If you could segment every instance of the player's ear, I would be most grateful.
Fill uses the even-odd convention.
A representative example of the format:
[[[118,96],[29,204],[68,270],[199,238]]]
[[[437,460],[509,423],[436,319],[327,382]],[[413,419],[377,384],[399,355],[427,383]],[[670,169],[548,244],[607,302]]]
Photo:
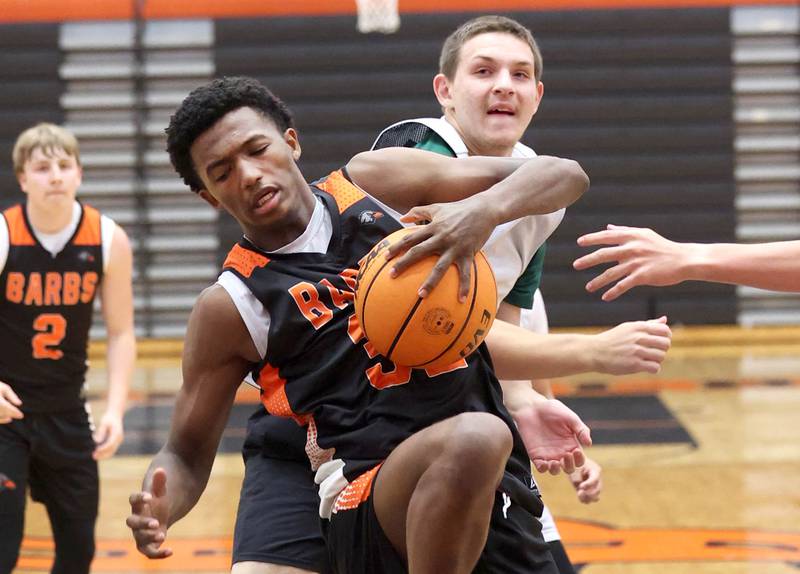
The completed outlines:
[[[17,180],[21,190],[25,193],[28,193],[28,190],[26,189],[27,185],[27,181],[26,174],[23,172],[19,172],[17,175]]]
[[[446,109],[451,106],[452,97],[448,79],[444,74],[440,73],[433,78],[433,88],[437,99],[441,106]]]
[[[301,156],[301,148],[299,140],[299,136],[294,128],[288,128],[284,133],[284,138],[286,142],[292,149],[292,154],[295,161],[299,160]]]
[[[201,189],[198,193],[198,195],[215,209],[220,209],[220,203],[205,189]]]
[[[540,104],[544,93],[544,84],[540,81],[537,83],[536,94],[536,100],[533,113],[535,114],[538,110]]]

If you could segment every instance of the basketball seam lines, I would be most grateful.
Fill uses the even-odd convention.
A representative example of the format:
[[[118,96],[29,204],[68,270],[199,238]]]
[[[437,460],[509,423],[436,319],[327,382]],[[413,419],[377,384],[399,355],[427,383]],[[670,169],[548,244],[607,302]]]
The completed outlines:
[[[391,355],[395,347],[399,341],[408,325],[415,313],[418,308],[423,301],[423,298],[418,297],[416,302],[411,309],[407,315],[403,323],[399,329],[398,332],[387,353],[387,358],[391,359]]]
[[[390,263],[390,260],[386,260],[377,271],[373,276],[368,287],[364,296],[364,302],[362,308],[363,323],[361,326],[365,336],[369,341],[369,337],[366,326],[366,316],[365,309],[366,301],[368,301],[368,296],[376,280],[380,275],[385,267]]]
[[[462,324],[461,328],[448,347],[442,351],[439,355],[430,360],[420,364],[421,365],[430,363],[438,359],[451,350],[458,340],[469,322],[473,312],[477,295],[478,284],[477,281],[477,264],[473,258],[472,269],[473,291],[469,311]]]

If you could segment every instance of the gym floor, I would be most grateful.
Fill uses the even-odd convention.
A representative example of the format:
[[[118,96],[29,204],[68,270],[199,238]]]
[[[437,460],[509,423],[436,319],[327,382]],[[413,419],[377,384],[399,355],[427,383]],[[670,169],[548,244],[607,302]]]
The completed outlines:
[[[556,517],[566,548],[582,574],[796,574],[800,568],[800,376],[800,329],[677,328],[670,354],[659,376],[610,377],[590,375],[555,381],[556,392],[592,426],[595,443],[589,454],[603,466],[604,491],[600,503],[581,505],[565,477],[539,477],[544,497]],[[101,463],[101,511],[97,528],[98,550],[93,572],[130,573],[154,571],[196,573],[229,571],[231,537],[243,467],[237,450],[244,436],[244,424],[258,397],[254,390],[242,386],[207,489],[196,509],[169,531],[169,542],[176,555],[165,561],[148,561],[137,554],[125,522],[128,494],[137,489],[152,454],[162,445],[168,428],[171,400],[180,382],[178,342],[143,343],[126,423],[126,441],[117,457]],[[25,540],[17,572],[48,572],[52,554],[49,527],[42,505],[29,504]],[[90,378],[92,396],[101,396],[105,374],[102,359],[94,360]],[[94,413],[101,414],[103,404],[93,399]],[[92,355],[102,357],[102,347],[95,346]]]

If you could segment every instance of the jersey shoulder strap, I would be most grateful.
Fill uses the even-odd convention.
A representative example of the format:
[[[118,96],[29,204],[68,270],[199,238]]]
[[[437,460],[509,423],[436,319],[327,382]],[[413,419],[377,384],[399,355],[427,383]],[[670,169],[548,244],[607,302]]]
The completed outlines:
[[[24,206],[21,204],[17,204],[3,211],[3,215],[7,223],[9,240],[9,246],[28,246],[35,245],[35,240],[27,224],[24,212]]]
[[[367,196],[366,193],[348,179],[341,168],[333,172],[321,179],[313,182],[311,185],[333,197],[340,215],[344,213],[348,208]]]
[[[384,129],[377,137],[371,149],[376,149],[393,146],[405,146],[407,142],[418,144],[425,140],[431,131],[437,134],[450,148],[456,157],[467,157],[469,152],[454,127],[443,118],[418,118],[400,121]]]
[[[85,246],[97,246],[102,244],[101,215],[99,211],[88,205],[82,204],[82,217],[78,228],[72,241],[74,245]]]

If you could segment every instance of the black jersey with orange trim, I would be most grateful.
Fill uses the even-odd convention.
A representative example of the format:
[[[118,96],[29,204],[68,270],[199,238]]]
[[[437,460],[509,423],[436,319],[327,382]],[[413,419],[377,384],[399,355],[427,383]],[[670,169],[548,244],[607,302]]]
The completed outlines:
[[[515,449],[508,469],[518,486],[506,487],[510,494],[522,489],[527,497],[531,484],[529,459],[503,404],[499,383],[493,374],[486,347],[438,374],[397,366],[376,353],[367,342],[355,318],[353,300],[358,263],[379,240],[401,227],[399,223],[383,212],[381,206],[350,182],[342,169],[315,183],[314,190],[332,219],[332,234],[327,253],[264,253],[244,238],[229,254],[224,267],[237,275],[269,312],[270,318],[266,357],[251,373],[262,389],[262,401],[270,413],[294,418],[298,423],[308,425],[307,452],[314,468],[331,459],[344,460],[343,474],[349,482],[387,457],[394,447],[415,432],[461,412],[491,412],[503,418],[515,434]]]
[[[27,412],[67,410],[83,404],[82,390],[86,372],[88,335],[92,320],[94,299],[103,276],[103,261],[100,212],[90,206],[82,205],[80,219],[75,232],[60,253],[54,256],[40,244],[32,230],[24,205],[20,204],[3,211],[9,234],[9,247],[7,260],[0,276],[0,330],[3,334],[0,350],[0,380],[9,384],[20,397]]]

